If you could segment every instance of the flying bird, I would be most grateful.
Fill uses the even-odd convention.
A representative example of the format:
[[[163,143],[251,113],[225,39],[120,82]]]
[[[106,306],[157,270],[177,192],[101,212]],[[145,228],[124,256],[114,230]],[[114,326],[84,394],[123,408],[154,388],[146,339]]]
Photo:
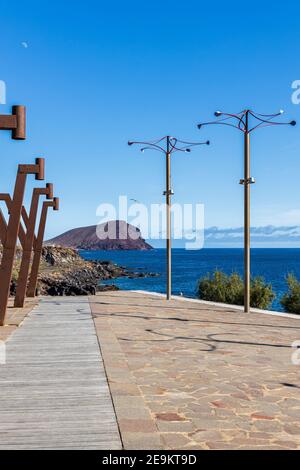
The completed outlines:
[[[22,42],[21,43],[22,47],[26,49],[28,48],[28,43],[24,41]]]

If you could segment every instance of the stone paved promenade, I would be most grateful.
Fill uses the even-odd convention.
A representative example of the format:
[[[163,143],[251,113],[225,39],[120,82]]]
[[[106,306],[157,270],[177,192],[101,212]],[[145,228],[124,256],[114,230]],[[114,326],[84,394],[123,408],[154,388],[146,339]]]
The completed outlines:
[[[300,319],[278,317],[259,313],[247,315],[234,309],[178,300],[166,301],[156,296],[130,292],[106,292],[90,298],[93,314],[124,445],[126,449],[147,448],[186,449],[300,449],[300,367],[291,363],[292,342],[300,339]]]
[[[44,298],[30,313],[19,328],[14,331],[6,342],[7,358],[6,365],[0,364],[0,391],[1,395],[0,416],[0,449],[121,449],[121,444],[117,424],[89,305],[87,297]],[[10,331],[10,326],[1,329],[4,337],[5,330]]]

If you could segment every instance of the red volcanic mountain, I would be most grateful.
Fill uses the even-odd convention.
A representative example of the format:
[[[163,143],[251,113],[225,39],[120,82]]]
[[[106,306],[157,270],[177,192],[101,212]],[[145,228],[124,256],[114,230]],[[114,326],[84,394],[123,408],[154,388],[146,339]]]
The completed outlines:
[[[143,239],[139,229],[123,221],[109,221],[109,222],[97,225],[72,229],[56,237],[45,242],[45,245],[53,245],[86,250],[149,250],[153,248]]]

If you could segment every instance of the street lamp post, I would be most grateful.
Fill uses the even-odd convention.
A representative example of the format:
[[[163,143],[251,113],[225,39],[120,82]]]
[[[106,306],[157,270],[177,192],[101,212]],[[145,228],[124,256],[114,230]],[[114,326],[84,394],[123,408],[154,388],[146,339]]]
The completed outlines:
[[[245,118],[245,127],[246,131],[244,134],[244,179],[239,182],[244,185],[244,310],[247,314],[250,310],[250,184],[255,182],[250,176],[250,136],[248,131],[249,125],[248,113],[246,113]]]
[[[166,199],[166,217],[167,231],[166,235],[167,235],[166,239],[167,257],[167,290],[166,288],[167,296],[167,300],[170,300],[172,293],[172,272],[171,243],[172,245],[171,236],[171,196],[174,194],[171,187],[171,165],[170,142],[170,138],[168,135],[167,138],[166,165],[166,189],[163,194],[165,195]]]
[[[237,114],[224,113],[219,111],[215,112],[215,116],[218,117],[224,116],[222,119],[215,121],[198,124],[199,129],[204,126],[218,124],[230,126],[242,131],[244,135],[244,178],[240,180],[240,184],[244,186],[244,313],[250,313],[250,229],[250,185],[255,183],[255,179],[251,177],[250,166],[250,133],[261,127],[280,125],[296,125],[296,121],[286,122],[275,122],[274,119],[281,115],[284,111],[279,111],[278,113],[269,115],[256,113],[249,109],[247,109]],[[254,124],[251,128],[250,121],[250,117],[254,120]]]
[[[172,290],[172,268],[171,245],[171,197],[174,193],[171,187],[171,155],[177,151],[190,153],[193,146],[205,145],[209,145],[210,141],[202,142],[192,142],[182,141],[174,137],[169,136],[165,136],[160,139],[153,141],[146,142],[140,141],[129,141],[127,145],[133,145],[135,144],[142,145],[141,151],[150,150],[155,150],[164,154],[166,159],[166,190],[162,193],[166,198],[166,239],[167,261],[166,272],[167,270],[166,298],[167,300],[171,300]]]

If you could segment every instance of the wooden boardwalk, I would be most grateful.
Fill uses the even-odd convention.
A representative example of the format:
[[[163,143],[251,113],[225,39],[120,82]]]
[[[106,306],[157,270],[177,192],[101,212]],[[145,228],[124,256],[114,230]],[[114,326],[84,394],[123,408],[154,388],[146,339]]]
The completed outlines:
[[[0,414],[0,449],[122,449],[118,428],[88,301],[86,297],[64,297],[55,298],[44,298],[25,320],[23,326],[16,330],[7,343],[7,358],[6,365],[0,365],[0,391],[1,395]]]

